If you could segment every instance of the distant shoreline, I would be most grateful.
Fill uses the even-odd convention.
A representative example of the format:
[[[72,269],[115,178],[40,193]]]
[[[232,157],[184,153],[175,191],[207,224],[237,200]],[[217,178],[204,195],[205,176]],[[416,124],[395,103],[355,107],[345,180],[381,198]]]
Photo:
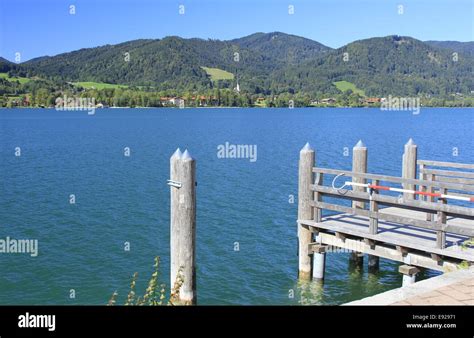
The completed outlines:
[[[180,110],[191,109],[277,109],[281,110],[285,109],[289,110],[298,109],[374,109],[384,111],[389,111],[393,112],[396,111],[406,112],[410,112],[410,110],[402,109],[383,110],[379,107],[359,107],[343,106],[337,107],[333,106],[323,107],[312,106],[295,107],[291,108],[287,107],[232,107],[220,106],[216,107],[214,106],[212,107],[182,107],[184,108],[176,107],[118,107],[98,108],[94,108],[86,109],[82,108],[78,109],[62,110],[66,112],[83,111],[94,110],[99,111],[111,109],[115,110],[116,109],[166,109]],[[53,107],[0,107],[0,110],[23,109],[50,110],[57,110]],[[444,109],[474,109],[474,107],[457,107],[435,106],[424,106],[419,109],[427,108]]]

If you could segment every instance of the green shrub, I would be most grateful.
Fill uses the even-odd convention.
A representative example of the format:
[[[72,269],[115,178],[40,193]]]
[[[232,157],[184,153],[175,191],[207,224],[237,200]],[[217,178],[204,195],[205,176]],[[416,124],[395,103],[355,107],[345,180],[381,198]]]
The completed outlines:
[[[127,306],[141,306],[146,305],[151,306],[174,305],[176,304],[179,297],[179,291],[183,283],[182,272],[182,268],[179,269],[176,280],[170,293],[168,300],[166,301],[166,284],[159,284],[158,278],[159,274],[160,257],[156,256],[154,262],[154,270],[148,283],[148,285],[143,296],[137,296],[136,291],[136,284],[138,276],[137,272],[134,273],[130,285],[130,290],[124,305]],[[110,306],[116,305],[118,294],[116,290],[112,295],[107,305]]]

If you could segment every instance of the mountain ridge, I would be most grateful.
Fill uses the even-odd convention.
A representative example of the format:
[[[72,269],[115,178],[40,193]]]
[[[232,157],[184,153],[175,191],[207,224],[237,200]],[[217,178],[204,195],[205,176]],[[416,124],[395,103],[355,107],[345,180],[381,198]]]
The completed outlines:
[[[334,82],[343,80],[352,82],[369,95],[417,95],[421,93],[429,95],[446,95],[450,93],[469,93],[473,90],[471,77],[474,64],[474,42],[438,41],[423,41],[408,37],[394,35],[357,40],[336,49],[304,37],[278,32],[263,33],[259,32],[239,38],[228,40],[189,38],[170,36],[159,39],[138,39],[115,44],[81,49],[52,56],[38,57],[19,64],[12,63],[5,59],[0,58],[0,69],[29,77],[36,76],[55,81],[92,81],[133,86],[148,86],[160,90],[195,91],[216,88],[232,88],[238,80],[243,91],[256,94],[261,93],[266,95],[286,93],[337,93]],[[212,81],[202,67],[218,68],[235,75],[235,81]],[[459,60],[453,61],[453,52],[459,53]]]

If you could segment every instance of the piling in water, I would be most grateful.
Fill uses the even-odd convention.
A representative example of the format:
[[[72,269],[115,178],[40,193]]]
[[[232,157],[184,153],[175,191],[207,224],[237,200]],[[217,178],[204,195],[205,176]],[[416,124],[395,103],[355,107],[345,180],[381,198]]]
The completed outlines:
[[[367,148],[360,139],[357,144],[353,148],[353,152],[352,171],[355,173],[367,173],[367,157],[368,153]],[[365,209],[365,203],[358,201],[352,201],[352,207],[354,208]],[[356,183],[363,183],[363,184],[367,183],[365,178],[352,177],[352,181]],[[354,186],[351,188],[356,192],[364,192],[366,188],[362,187]]]
[[[360,139],[357,144],[353,148],[353,152],[352,171],[355,173],[367,173],[368,161],[368,149]],[[363,263],[363,255],[356,253],[352,254],[351,259],[356,265],[361,266]],[[366,203],[359,201],[352,201],[352,207],[359,209],[366,209]],[[352,182],[366,184],[367,180],[363,178],[353,177]],[[351,188],[356,192],[365,192],[366,188],[362,187],[354,186]],[[375,256],[370,259],[374,260]]]
[[[313,257],[313,261],[312,274],[313,280],[317,280],[322,282],[324,279],[325,273],[326,251],[326,245],[313,245],[312,249]],[[320,238],[316,238],[316,242],[320,242]]]
[[[191,156],[187,150],[182,154],[179,149],[170,157],[171,203],[170,232],[171,264],[170,282],[172,287],[179,278],[183,281],[179,291],[178,303],[186,305],[196,304],[196,273],[195,269],[196,217],[196,186],[195,181],[196,161]]]
[[[313,183],[314,177],[312,170],[315,164],[315,152],[308,143],[300,151],[299,165],[298,196],[298,219],[303,220],[308,220],[313,219],[313,209],[311,204],[313,193],[310,187]],[[311,242],[312,234],[308,226],[298,225],[298,238],[299,248],[298,252],[299,256],[299,278],[309,280],[311,277],[311,259],[308,247]]]

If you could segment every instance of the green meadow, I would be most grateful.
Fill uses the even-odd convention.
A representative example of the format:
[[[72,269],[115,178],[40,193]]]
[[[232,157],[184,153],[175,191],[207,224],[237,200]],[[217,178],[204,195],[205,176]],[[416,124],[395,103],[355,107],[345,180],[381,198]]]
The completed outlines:
[[[0,73],[0,78],[6,79],[7,81],[14,82],[12,81],[17,81],[21,84],[23,84],[29,82],[30,80],[29,78],[21,77],[10,77],[9,78],[8,73]]]
[[[99,90],[104,89],[113,89],[122,88],[126,88],[129,86],[123,85],[113,84],[97,82],[74,82],[73,85],[85,88],[86,89],[95,89]]]
[[[235,75],[231,73],[218,68],[201,67],[210,77],[212,81],[225,80],[233,80]]]
[[[362,96],[365,96],[365,92],[362,90],[356,87],[356,85],[350,82],[346,81],[337,81],[332,83],[337,87],[337,89],[341,91],[341,92],[345,92],[349,90],[350,90],[354,93],[358,94]]]

